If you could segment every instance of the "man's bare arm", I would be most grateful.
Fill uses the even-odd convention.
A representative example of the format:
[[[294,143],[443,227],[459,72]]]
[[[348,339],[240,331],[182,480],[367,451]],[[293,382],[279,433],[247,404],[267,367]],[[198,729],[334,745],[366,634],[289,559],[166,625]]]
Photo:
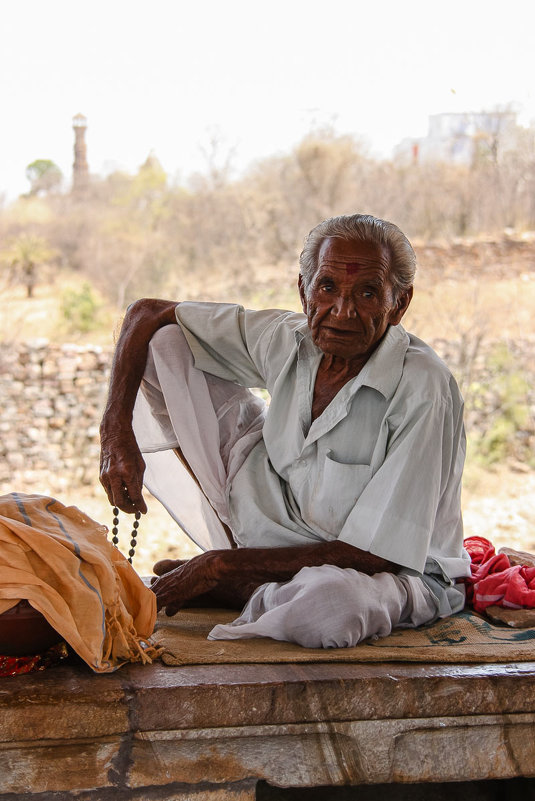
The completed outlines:
[[[142,482],[145,465],[132,431],[132,415],[137,394],[144,372],[150,340],[159,328],[176,322],[175,311],[177,302],[154,299],[142,299],[131,305],[126,313],[118,340],[112,365],[108,397],[100,428],[101,445],[100,480],[105,489],[111,504],[116,505],[125,512],[146,511],[146,505],[142,495]]]
[[[244,548],[208,551],[164,573],[153,583],[152,588],[157,597],[158,609],[166,607],[166,613],[172,615],[194,598],[208,593],[217,600],[235,601],[235,606],[242,607],[257,587],[267,582],[290,580],[302,567],[329,564],[344,568],[352,568],[371,575],[378,572],[397,573],[400,569],[398,565],[341,541],[313,545],[273,548]]]

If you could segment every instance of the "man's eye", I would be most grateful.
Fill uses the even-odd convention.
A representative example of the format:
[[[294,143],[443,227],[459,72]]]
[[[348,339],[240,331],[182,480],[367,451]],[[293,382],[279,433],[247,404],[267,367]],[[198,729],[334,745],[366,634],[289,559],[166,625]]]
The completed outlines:
[[[365,299],[371,299],[375,297],[375,292],[372,290],[363,290],[362,295]]]
[[[324,284],[319,288],[324,292],[330,292],[334,290],[334,286],[331,284]]]

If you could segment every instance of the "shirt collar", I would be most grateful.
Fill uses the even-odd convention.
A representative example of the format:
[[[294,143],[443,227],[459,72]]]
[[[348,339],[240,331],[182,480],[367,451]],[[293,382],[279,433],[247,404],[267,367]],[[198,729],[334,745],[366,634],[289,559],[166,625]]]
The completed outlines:
[[[360,386],[368,386],[378,391],[388,400],[393,396],[403,373],[404,358],[409,345],[409,336],[401,325],[389,326],[382,341],[352,383],[355,393]],[[312,341],[310,332],[306,320],[294,331],[298,352],[298,358],[306,358],[312,356],[321,357],[321,352]]]
[[[298,348],[300,344],[305,338],[309,338],[311,341],[310,328],[309,330],[307,319],[303,313],[303,321],[294,331],[294,335]]]
[[[401,325],[388,327],[383,339],[366,364],[361,372],[362,378],[362,384],[375,389],[379,392],[388,400],[393,396],[402,377],[405,355],[409,346],[409,336]]]

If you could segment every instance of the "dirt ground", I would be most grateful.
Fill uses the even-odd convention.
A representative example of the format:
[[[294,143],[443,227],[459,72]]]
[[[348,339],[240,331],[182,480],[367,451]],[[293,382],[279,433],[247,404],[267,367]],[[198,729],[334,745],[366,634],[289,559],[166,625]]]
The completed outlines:
[[[504,546],[535,553],[535,471],[526,469],[520,464],[517,469],[504,468],[488,471],[481,475],[476,487],[472,489],[466,488],[463,493],[463,511],[465,536],[479,535],[491,540],[497,549]]]

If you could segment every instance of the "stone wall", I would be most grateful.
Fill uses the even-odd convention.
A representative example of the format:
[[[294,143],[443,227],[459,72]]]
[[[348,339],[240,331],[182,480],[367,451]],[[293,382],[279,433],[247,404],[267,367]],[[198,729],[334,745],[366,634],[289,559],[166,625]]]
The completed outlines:
[[[54,345],[45,340],[37,340],[8,347],[0,345],[0,390],[2,401],[2,413],[0,419],[0,489],[3,493],[17,489],[56,493],[67,487],[94,484],[98,479],[99,439],[99,421],[105,401],[112,352],[95,346]]]
[[[99,423],[106,397],[112,351],[94,346],[54,345],[43,339],[8,347],[0,345],[0,390],[2,402],[0,421],[0,493],[16,490],[56,494],[67,488],[98,485]],[[470,372],[470,382],[476,381],[481,389],[474,404],[467,411],[466,420],[469,431],[484,432],[495,418],[503,412],[503,390],[489,372],[486,356],[490,353],[493,345],[489,343],[474,356],[460,343],[437,341],[433,345],[451,367],[461,383]],[[529,387],[526,404],[529,413],[525,425],[517,432],[519,460],[535,445],[535,366],[532,359],[534,342],[516,342],[513,353],[516,374],[520,371]]]

